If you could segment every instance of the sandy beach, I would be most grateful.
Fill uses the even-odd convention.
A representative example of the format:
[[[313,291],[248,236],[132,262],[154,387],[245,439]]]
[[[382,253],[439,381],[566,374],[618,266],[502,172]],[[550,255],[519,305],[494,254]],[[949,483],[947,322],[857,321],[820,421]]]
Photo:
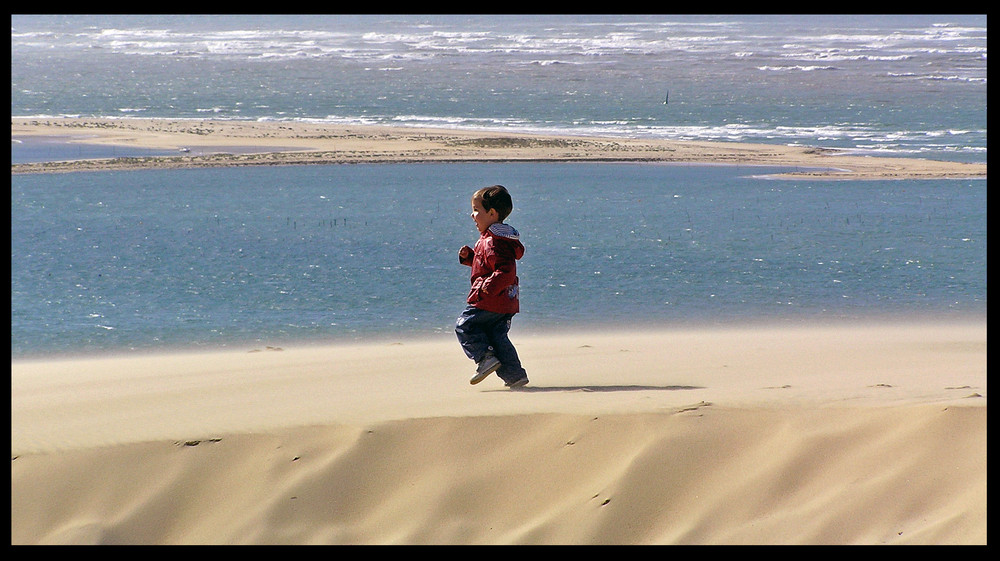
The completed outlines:
[[[469,386],[472,367],[452,337],[206,351],[12,361],[11,533],[15,544],[987,544],[986,318],[965,320],[877,321],[823,325],[758,325],[560,333],[512,333],[532,382],[520,391],[507,390],[496,377]]]
[[[501,13],[102,13],[11,14],[11,545],[476,545],[721,546],[988,545],[987,292],[988,24],[984,13]],[[509,332],[530,381],[511,389],[494,373],[471,385],[476,369],[453,332],[474,272],[459,262],[462,245],[490,245],[502,262],[511,230],[526,249],[514,272],[520,311]],[[485,202],[472,195],[491,183],[509,187],[514,209]],[[482,240],[483,216],[507,225]]]
[[[987,544],[986,320],[876,321],[823,325],[753,325],[512,334],[532,383],[514,392],[494,377],[472,387],[467,381],[473,369],[452,336],[313,345],[12,361],[11,544]],[[511,134],[447,130],[269,122],[12,118],[12,139],[33,136],[177,151],[175,156],[11,165],[14,173],[156,168],[334,163],[500,161],[616,161],[791,166],[789,177],[820,179],[986,178],[986,165],[849,155],[808,147]]]
[[[367,126],[342,126],[319,123],[150,119],[12,118],[12,140],[29,136],[64,137],[70,142],[106,144],[179,151],[175,156],[83,160],[12,165],[12,173],[19,173],[152,168],[414,162],[582,161],[687,163],[795,167],[796,171],[781,175],[787,178],[871,180],[888,179],[986,178],[986,164],[935,161],[915,158],[895,158],[854,155],[820,148],[759,144],[539,135],[426,128]]]

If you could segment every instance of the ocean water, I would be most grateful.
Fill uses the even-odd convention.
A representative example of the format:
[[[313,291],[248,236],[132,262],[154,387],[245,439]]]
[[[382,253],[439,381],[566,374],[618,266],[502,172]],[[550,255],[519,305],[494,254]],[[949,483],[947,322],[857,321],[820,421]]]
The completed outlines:
[[[986,180],[836,182],[775,180],[765,176],[775,170],[733,165],[525,164],[402,164],[96,172],[11,176],[11,357],[179,348],[231,348],[404,335],[449,337],[468,286],[467,269],[457,264],[457,249],[477,237],[468,209],[471,191],[496,182],[509,186],[516,205],[509,222],[520,230],[528,252],[520,264],[522,310],[514,330],[526,334],[575,327],[855,319],[871,316],[985,315],[987,267]],[[804,17],[366,16],[12,16],[12,20],[12,116],[72,116],[317,121],[814,145],[884,155],[986,162],[986,16]],[[77,146],[35,147],[12,141],[12,162],[97,156]]]
[[[468,288],[468,269],[457,262],[457,249],[478,237],[469,213],[471,189],[501,180],[511,189],[517,207],[507,222],[519,229],[527,251],[519,266],[523,310],[517,321],[520,330],[732,322],[790,318],[842,320],[875,315],[938,315],[986,312],[986,181],[793,182],[756,177],[767,170],[754,167],[597,164],[388,164],[80,173],[12,176],[12,353],[104,351],[194,346],[279,345],[308,340],[360,339],[389,333],[428,336],[450,334]]]
[[[11,114],[15,116],[55,115],[286,120],[455,127],[815,145],[881,154],[975,161],[986,161],[987,24],[985,15],[964,16],[637,16],[333,16],[11,16]]]

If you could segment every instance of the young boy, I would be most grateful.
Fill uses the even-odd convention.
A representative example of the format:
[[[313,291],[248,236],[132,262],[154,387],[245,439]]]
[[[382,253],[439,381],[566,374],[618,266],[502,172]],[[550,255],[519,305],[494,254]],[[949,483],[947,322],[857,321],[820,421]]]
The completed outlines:
[[[526,373],[522,367],[515,349],[508,337],[512,317],[519,312],[519,293],[516,260],[521,258],[524,252],[517,230],[503,222],[512,210],[512,200],[504,186],[495,185],[477,190],[472,199],[472,217],[480,234],[474,249],[464,245],[459,252],[459,263],[471,267],[471,287],[467,299],[468,306],[456,321],[456,334],[466,355],[477,363],[477,372],[470,380],[470,384],[477,384],[494,372],[511,388],[520,388],[529,382]]]

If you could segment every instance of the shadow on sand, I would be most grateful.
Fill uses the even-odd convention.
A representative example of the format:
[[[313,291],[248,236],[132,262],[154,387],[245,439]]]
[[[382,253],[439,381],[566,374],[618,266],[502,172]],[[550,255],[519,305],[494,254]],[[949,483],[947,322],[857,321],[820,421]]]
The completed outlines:
[[[605,385],[557,386],[537,386],[529,385],[511,390],[506,388],[499,390],[487,390],[490,391],[515,391],[527,393],[560,392],[611,392],[634,391],[674,391],[704,389],[704,387],[676,385],[666,386],[644,385]]]

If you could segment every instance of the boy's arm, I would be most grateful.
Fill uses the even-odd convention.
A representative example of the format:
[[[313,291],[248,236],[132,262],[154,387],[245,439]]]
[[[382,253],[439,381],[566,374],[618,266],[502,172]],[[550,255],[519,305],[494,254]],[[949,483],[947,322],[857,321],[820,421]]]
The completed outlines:
[[[459,251],[459,262],[464,265],[472,267],[473,260],[474,250],[467,245],[462,247]]]

